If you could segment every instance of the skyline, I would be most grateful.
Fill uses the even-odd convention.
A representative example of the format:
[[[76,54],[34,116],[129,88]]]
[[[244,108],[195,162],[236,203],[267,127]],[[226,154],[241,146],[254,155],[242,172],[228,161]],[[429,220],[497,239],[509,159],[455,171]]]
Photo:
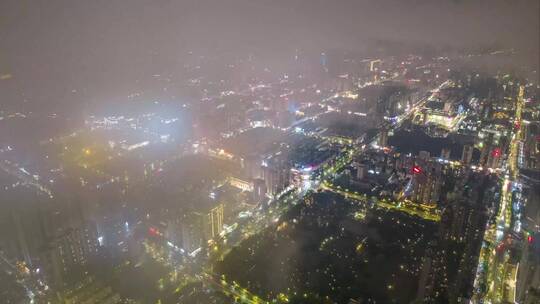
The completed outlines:
[[[21,103],[25,100],[41,105],[67,105],[88,102],[89,97],[80,98],[69,96],[72,90],[94,90],[107,92],[95,100],[114,98],[133,88],[136,80],[147,71],[158,74],[164,71],[177,72],[188,59],[189,51],[210,56],[214,51],[234,57],[246,53],[253,53],[268,65],[283,64],[295,50],[312,54],[339,49],[372,54],[378,50],[391,48],[399,54],[420,47],[435,48],[430,51],[451,54],[463,49],[473,52],[480,49],[514,49],[520,54],[510,64],[516,68],[526,64],[538,65],[539,39],[537,35],[539,3],[533,0],[507,1],[337,1],[289,1],[275,5],[268,1],[162,1],[151,4],[145,1],[132,1],[127,5],[120,1],[97,1],[76,3],[58,1],[36,4],[26,1],[5,0],[0,5],[0,39],[2,46],[0,53],[0,74],[11,77],[0,82],[10,104]]]
[[[9,0],[0,2],[0,304],[308,304],[429,303],[440,304],[540,304],[540,150],[539,1],[349,0],[336,1],[204,0],[119,0],[30,2]]]

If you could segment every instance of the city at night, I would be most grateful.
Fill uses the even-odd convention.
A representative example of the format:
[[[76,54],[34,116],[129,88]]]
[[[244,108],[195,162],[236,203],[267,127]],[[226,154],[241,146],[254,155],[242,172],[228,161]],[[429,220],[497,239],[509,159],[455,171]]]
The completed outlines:
[[[54,1],[0,0],[0,304],[540,304],[540,1],[534,0],[134,0]]]

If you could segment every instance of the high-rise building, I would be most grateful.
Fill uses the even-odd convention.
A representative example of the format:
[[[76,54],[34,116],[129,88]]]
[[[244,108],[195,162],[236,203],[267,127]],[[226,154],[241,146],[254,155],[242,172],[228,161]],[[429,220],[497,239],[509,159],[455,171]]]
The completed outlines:
[[[519,303],[540,303],[540,280],[540,233],[529,235],[522,248],[522,254],[517,278],[516,291],[516,298]]]
[[[45,225],[44,209],[48,202],[40,196],[29,191],[24,191],[21,187],[10,189],[0,194],[0,225],[0,249],[5,256],[13,262],[24,262],[28,267],[32,268],[47,240],[47,232]]]
[[[418,166],[413,166],[413,190],[410,198],[414,203],[432,204],[439,201],[442,184],[442,178],[439,164],[429,163],[425,163],[424,167]]]
[[[263,167],[263,178],[265,182],[267,191],[270,195],[274,195],[286,188],[289,183],[290,179],[290,168],[285,160],[278,156],[279,157],[272,157],[271,159],[265,160]]]
[[[426,151],[420,151],[419,154],[419,159],[425,162],[429,160],[430,156],[430,152]]]
[[[378,59],[370,61],[370,71],[373,72],[378,70],[378,65],[379,67],[382,62],[382,61],[382,60]]]
[[[471,163],[473,154],[473,150],[474,150],[473,146],[469,145],[464,145],[461,160],[461,162],[466,165]]]
[[[27,265],[32,266],[34,261],[38,256],[40,252],[40,248],[45,245],[45,233],[42,229],[42,224],[40,213],[36,214],[30,210],[19,210],[11,212],[11,222],[14,229],[13,232],[15,235],[14,241],[9,247],[3,248],[8,250],[8,255],[20,261],[24,261]],[[30,215],[33,217],[26,217],[27,221],[21,216],[27,216]],[[21,212],[25,212],[22,215]]]
[[[449,114],[454,114],[452,113],[453,111],[453,103],[450,101],[446,101],[445,103],[444,101],[443,111],[444,113]]]
[[[488,155],[486,165],[489,168],[496,169],[500,167],[501,163],[501,156],[502,152],[501,152],[500,148],[494,148]]]
[[[74,268],[79,268],[86,265],[91,257],[97,253],[98,247],[97,233],[94,225],[86,225],[74,228],[68,228],[60,232],[50,241],[45,253],[45,258],[44,258],[46,270],[52,283],[58,286],[63,284],[65,275]]]
[[[434,288],[426,298],[428,303],[468,303],[473,291],[473,284],[478,262],[478,255],[480,251],[484,230],[488,217],[486,210],[487,203],[493,199],[496,180],[490,175],[479,174],[468,171],[457,177],[453,190],[446,198],[444,202],[437,242],[437,250],[438,254],[433,256],[434,262],[433,272]],[[454,263],[454,267],[448,267],[449,263]]]
[[[253,184],[254,185],[253,190],[253,198],[258,202],[263,201],[266,196],[267,190],[265,181],[262,179],[254,179]]]
[[[430,174],[428,175],[420,176],[416,176],[413,191],[411,198],[412,202],[429,204],[437,202],[439,198],[440,193],[441,180],[434,175]]]
[[[184,218],[180,217],[175,215],[171,216],[167,221],[167,224],[164,230],[165,236],[165,238],[174,244],[178,246],[182,245],[183,236],[183,232],[182,225],[184,221]]]
[[[422,266],[418,282],[417,297],[418,302],[421,302],[425,299],[427,295],[431,294],[433,283],[432,269],[433,267],[433,260],[431,257],[433,254],[429,247],[426,251],[426,255],[422,259]]]
[[[388,130],[385,128],[383,128],[380,133],[379,138],[378,145],[381,147],[386,147],[388,144]]]
[[[441,151],[441,155],[439,156],[443,159],[448,160],[450,159],[450,149],[448,148],[443,148]]]
[[[203,218],[203,232],[204,230],[206,240],[208,240],[216,237],[222,232],[223,228],[224,210],[224,204],[220,204],[210,210]]]
[[[182,236],[182,248],[188,252],[192,252],[205,244],[204,243],[218,236],[223,231],[224,217],[224,204],[219,204],[209,209],[202,211],[192,212],[187,216],[184,219],[181,224]]]
[[[184,250],[189,253],[193,252],[199,248],[203,245],[204,237],[201,218],[192,214],[188,215],[190,216],[185,217],[183,222],[181,223],[181,227],[182,241],[181,245]]]
[[[367,169],[365,164],[358,164],[356,168],[357,170],[357,176],[356,174],[357,179],[361,180],[365,178],[367,174]]]

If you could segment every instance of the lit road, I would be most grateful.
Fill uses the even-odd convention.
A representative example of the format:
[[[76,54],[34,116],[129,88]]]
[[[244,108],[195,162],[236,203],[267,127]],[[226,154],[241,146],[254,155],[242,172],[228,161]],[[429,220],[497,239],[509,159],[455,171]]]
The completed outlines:
[[[30,186],[37,190],[40,193],[50,197],[51,199],[53,196],[52,191],[47,187],[39,182],[39,177],[33,176],[23,168],[18,167],[17,165],[10,162],[6,160],[0,162],[0,169],[19,180],[22,184]]]
[[[263,300],[258,296],[253,294],[246,289],[241,287],[234,281],[231,283],[225,280],[224,276],[219,280],[210,274],[204,273],[199,277],[205,284],[210,285],[212,289],[217,290],[231,298],[234,299],[235,303],[254,304],[268,304],[271,302]]]
[[[477,272],[474,287],[475,294],[473,298],[474,303],[483,300],[487,303],[492,303],[515,302],[516,287],[515,276],[516,268],[508,262],[510,257],[507,246],[505,244],[507,240],[512,238],[511,231],[512,226],[516,226],[520,227],[519,219],[513,213],[513,203],[512,192],[515,184],[519,183],[518,178],[519,174],[518,161],[521,138],[521,116],[523,104],[523,100],[524,88],[520,86],[520,90],[515,102],[515,110],[514,123],[517,127],[513,129],[511,140],[509,144],[504,178],[502,182],[499,211],[496,216],[494,225],[487,227],[484,236],[484,240],[480,254]],[[480,290],[482,285],[486,287],[487,291]]]
[[[375,207],[407,213],[407,214],[420,217],[426,220],[438,222],[441,218],[439,210],[434,206],[430,206],[423,204],[417,204],[406,200],[397,202],[383,199],[377,199],[374,203]],[[368,204],[368,200],[367,196],[361,194],[337,187],[324,181],[321,185],[321,189],[336,193],[348,198]]]

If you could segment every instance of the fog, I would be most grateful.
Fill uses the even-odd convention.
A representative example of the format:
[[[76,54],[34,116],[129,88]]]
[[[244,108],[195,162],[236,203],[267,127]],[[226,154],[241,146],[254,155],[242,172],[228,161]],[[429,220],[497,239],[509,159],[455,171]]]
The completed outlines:
[[[48,104],[60,99],[69,99],[67,92],[74,90],[104,91],[108,87],[113,94],[120,92],[141,75],[172,70],[184,64],[186,54],[191,51],[197,54],[229,54],[241,56],[252,52],[278,62],[296,50],[314,53],[331,49],[343,49],[361,51],[377,48],[383,43],[391,43],[396,52],[400,48],[429,46],[448,51],[454,48],[513,48],[523,53],[522,58],[530,64],[537,64],[538,55],[539,2],[534,0],[504,1],[385,0],[341,1],[300,0],[288,1],[235,0],[219,1],[200,0],[166,1],[64,1],[60,0],[41,2],[22,0],[3,0],[0,4],[0,74],[10,74],[12,79],[0,83],[10,103],[21,102],[25,99]]]

